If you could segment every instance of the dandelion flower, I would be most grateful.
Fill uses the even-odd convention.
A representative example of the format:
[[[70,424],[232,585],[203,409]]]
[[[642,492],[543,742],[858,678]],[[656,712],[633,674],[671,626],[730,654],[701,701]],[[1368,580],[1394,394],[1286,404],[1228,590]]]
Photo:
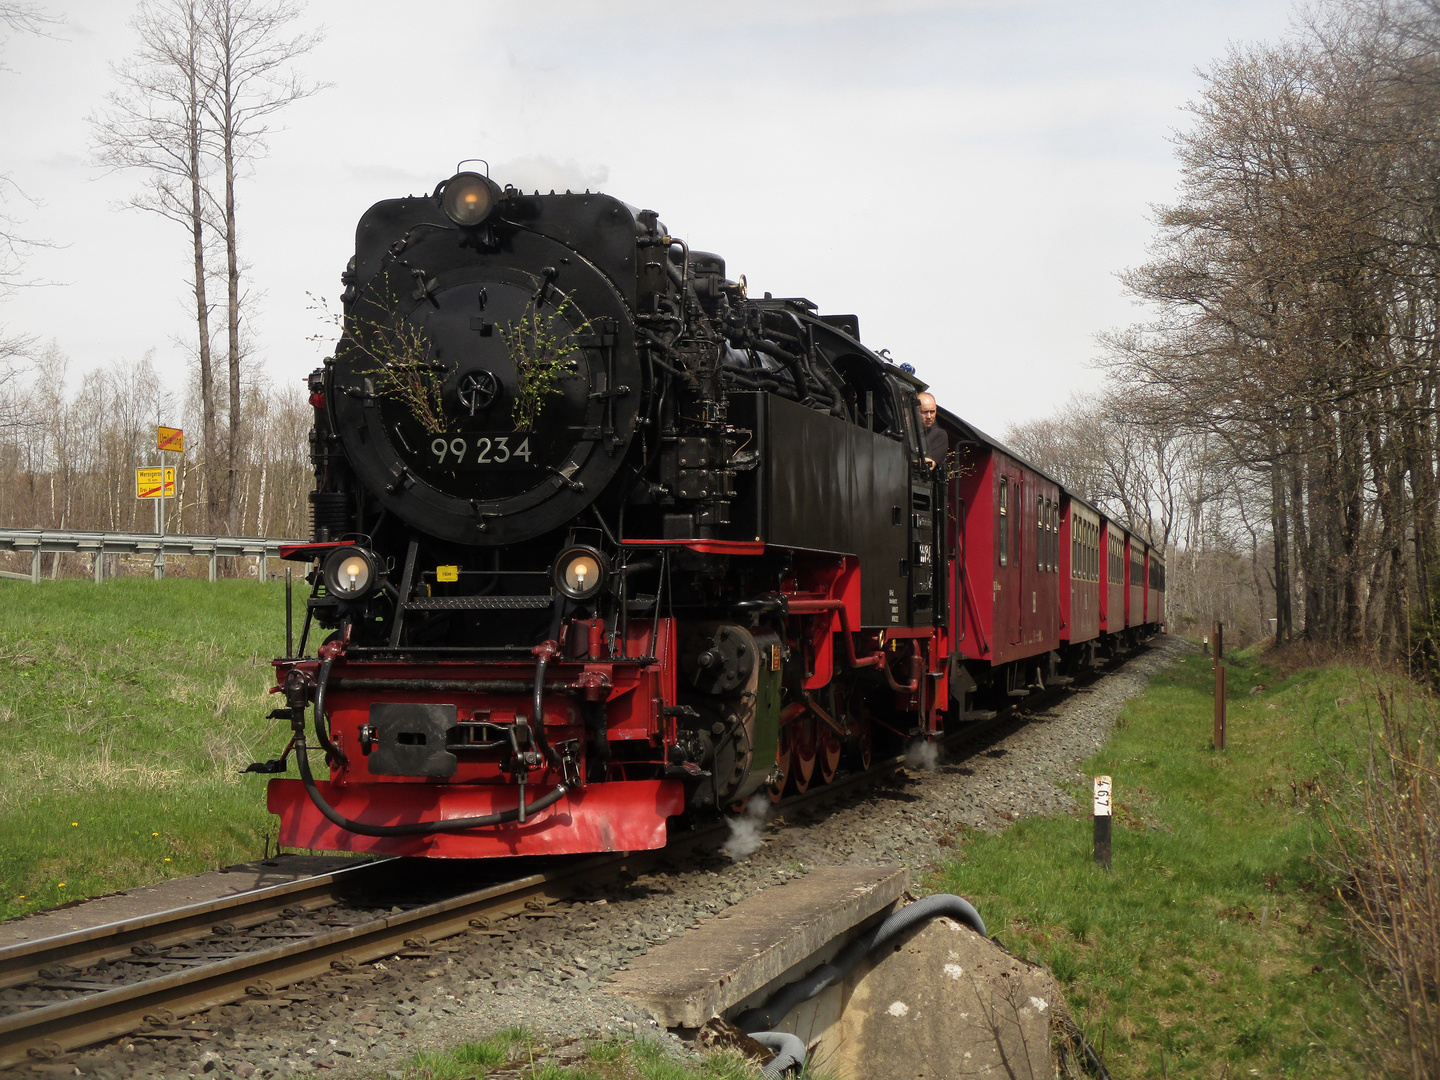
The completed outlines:
[[[157,837],[159,836],[159,832],[152,832],[152,836]]]
[[[166,862],[170,862],[172,860],[168,857],[165,857],[164,861]]]
[[[66,887],[66,883],[62,882],[57,884],[59,888],[64,888]]]
[[[78,827],[78,822],[73,822],[71,823],[72,827]]]

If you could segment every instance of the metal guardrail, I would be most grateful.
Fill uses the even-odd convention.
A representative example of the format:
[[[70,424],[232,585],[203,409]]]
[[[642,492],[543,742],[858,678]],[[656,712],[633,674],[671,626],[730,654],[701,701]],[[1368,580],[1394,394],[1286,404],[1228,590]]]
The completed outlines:
[[[0,571],[0,576],[39,583],[41,579],[41,558],[44,553],[78,553],[92,555],[94,580],[98,584],[104,580],[104,554],[132,554],[151,555],[155,580],[164,579],[165,555],[204,555],[209,557],[209,581],[217,580],[217,559],[221,557],[257,557],[257,577],[262,581],[267,580],[267,560],[278,557],[281,545],[301,544],[307,541],[260,537],[201,536],[180,534],[130,533],[27,529],[0,529],[0,551],[31,552],[30,574]]]

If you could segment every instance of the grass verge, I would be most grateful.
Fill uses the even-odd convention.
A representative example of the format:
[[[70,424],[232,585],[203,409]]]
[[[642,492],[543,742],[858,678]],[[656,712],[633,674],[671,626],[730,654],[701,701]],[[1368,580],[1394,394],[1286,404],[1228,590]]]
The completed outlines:
[[[88,581],[0,582],[0,768],[0,918],[258,857],[274,822],[264,808],[264,777],[239,773],[248,762],[273,756],[283,743],[282,721],[268,721],[269,659],[283,650],[283,584],[235,581],[115,579],[98,586]]]
[[[1364,1075],[1365,1006],[1354,972],[1360,965],[1321,852],[1327,842],[1320,789],[1338,761],[1352,760],[1366,721],[1365,685],[1376,677],[1338,665],[1300,671],[1280,680],[1248,655],[1229,659],[1227,751],[1218,754],[1212,747],[1212,677],[1210,659],[1194,654],[1157,677],[1145,695],[1128,703],[1108,745],[1085,765],[1087,775],[1112,775],[1115,801],[1113,871],[1093,864],[1089,790],[1074,791],[1086,811],[1074,817],[1026,819],[999,835],[968,833],[958,836],[959,858],[940,873],[935,887],[971,897],[1000,941],[1020,955],[1046,963],[1062,982],[1077,1020],[1116,1077],[1343,1077]]]

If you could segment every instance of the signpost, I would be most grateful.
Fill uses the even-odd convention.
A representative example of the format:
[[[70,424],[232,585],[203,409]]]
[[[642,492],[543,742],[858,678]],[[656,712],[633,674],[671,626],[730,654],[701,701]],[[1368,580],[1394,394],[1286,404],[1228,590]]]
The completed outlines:
[[[156,532],[163,538],[165,531],[165,500],[176,498],[176,486],[175,467],[165,465],[167,453],[184,453],[184,434],[183,429],[157,426],[156,446],[159,453],[160,466],[152,468],[136,468],[136,499],[155,499],[155,514]],[[157,552],[153,565],[155,580],[162,580],[164,575],[164,551],[163,544]]]
[[[1112,851],[1112,776],[1095,776],[1093,782],[1094,846],[1094,861],[1107,870],[1111,869]]]
[[[142,467],[136,469],[136,477],[137,499],[152,499],[173,498],[175,494],[175,467]],[[162,491],[162,471],[163,473],[163,494]]]

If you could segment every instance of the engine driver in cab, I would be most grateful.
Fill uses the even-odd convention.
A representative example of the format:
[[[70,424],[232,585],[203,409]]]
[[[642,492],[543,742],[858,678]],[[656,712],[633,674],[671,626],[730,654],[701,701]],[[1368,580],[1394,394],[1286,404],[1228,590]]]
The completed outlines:
[[[938,407],[935,397],[927,392],[921,392],[917,396],[925,444],[925,462],[930,469],[943,468],[948,452],[948,435],[937,423]]]

